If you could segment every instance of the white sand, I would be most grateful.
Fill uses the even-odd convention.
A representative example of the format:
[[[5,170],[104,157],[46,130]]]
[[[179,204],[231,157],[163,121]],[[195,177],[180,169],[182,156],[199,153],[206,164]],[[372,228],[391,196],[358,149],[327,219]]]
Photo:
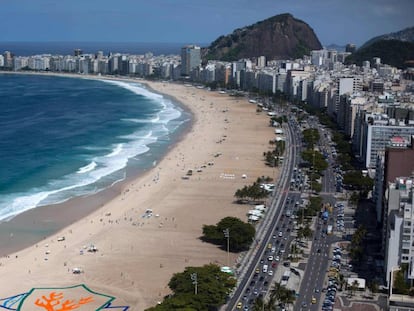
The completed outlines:
[[[227,266],[227,254],[216,246],[200,241],[203,224],[215,224],[225,216],[236,216],[246,221],[248,206],[233,204],[235,191],[247,184],[252,184],[260,175],[272,176],[277,170],[265,166],[262,153],[270,149],[268,141],[274,137],[273,129],[268,126],[268,116],[256,113],[256,106],[248,103],[246,99],[234,98],[222,94],[180,85],[150,82],[149,86],[156,91],[173,96],[188,107],[194,114],[194,126],[154,169],[125,186],[123,193],[95,212],[44,241],[6,258],[0,258],[0,297],[7,297],[28,291],[33,287],[67,286],[83,283],[93,290],[115,296],[114,305],[129,305],[132,310],[141,310],[154,305],[169,293],[168,282],[173,273],[180,272],[187,266],[199,266],[210,262]],[[92,243],[99,249],[95,254],[85,251],[81,256],[80,251]],[[182,179],[188,169],[194,169],[193,175],[187,180]],[[70,270],[76,266],[85,272],[75,276]],[[153,209],[153,217],[141,218],[147,209]],[[237,258],[238,254],[231,254],[232,264]],[[201,173],[194,170],[206,164]],[[65,241],[57,241],[58,236],[65,236]],[[235,178],[222,178],[231,173]],[[240,177],[246,173],[246,180]],[[206,165],[209,161],[215,165]]]

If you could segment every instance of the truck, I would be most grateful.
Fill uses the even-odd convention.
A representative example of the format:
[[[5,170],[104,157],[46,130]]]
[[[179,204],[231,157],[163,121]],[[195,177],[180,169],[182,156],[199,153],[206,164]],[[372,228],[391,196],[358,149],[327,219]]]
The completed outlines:
[[[333,233],[333,226],[332,225],[328,225],[327,228],[327,234],[330,235]]]

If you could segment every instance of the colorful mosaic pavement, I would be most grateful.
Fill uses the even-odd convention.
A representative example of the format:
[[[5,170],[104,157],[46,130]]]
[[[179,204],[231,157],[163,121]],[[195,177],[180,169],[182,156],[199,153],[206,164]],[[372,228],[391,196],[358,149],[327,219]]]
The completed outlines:
[[[83,284],[67,287],[45,288],[33,288],[28,292],[2,299],[0,299],[0,310],[27,311],[68,311],[72,310],[81,311],[99,311],[97,310],[125,311],[129,310],[129,306],[117,306],[112,304],[116,297],[114,297],[93,291]]]

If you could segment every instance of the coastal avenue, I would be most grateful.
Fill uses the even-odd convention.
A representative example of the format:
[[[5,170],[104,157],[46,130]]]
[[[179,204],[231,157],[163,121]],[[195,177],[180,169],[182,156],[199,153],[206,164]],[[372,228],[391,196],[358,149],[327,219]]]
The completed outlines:
[[[243,270],[239,274],[239,284],[232,297],[227,304],[226,310],[233,310],[237,309],[250,310],[257,297],[265,297],[271,287],[274,277],[273,268],[277,269],[279,264],[283,262],[283,257],[287,258],[289,251],[289,246],[292,239],[290,235],[293,225],[290,217],[284,217],[287,210],[295,212],[300,208],[296,202],[301,202],[301,191],[290,191],[289,183],[293,177],[297,177],[296,169],[300,163],[301,131],[295,120],[291,119],[286,128],[289,147],[286,151],[286,160],[283,164],[278,182],[274,192],[268,216],[257,230],[257,248],[247,255],[241,265]],[[304,272],[300,274],[300,285],[294,306],[294,310],[319,310],[326,274],[326,270],[329,265],[330,247],[335,240],[333,236],[326,234],[328,225],[334,225],[332,214],[325,222],[318,217],[316,221],[309,255],[306,261],[306,267]],[[336,203],[334,197],[336,186],[332,165],[334,161],[331,154],[327,159],[330,165],[324,173],[322,180],[322,195],[324,202],[329,202],[332,206]],[[320,147],[329,146],[329,140],[321,134]],[[264,264],[273,270],[271,275],[263,271]],[[320,125],[315,122],[310,122],[311,127],[320,129]],[[273,256],[273,260],[268,259]],[[277,260],[273,261],[276,256]]]
[[[293,124],[289,122],[288,126],[284,126],[287,136],[288,142],[284,161],[279,175],[280,177],[275,188],[268,216],[263,221],[259,226],[257,232],[257,245],[256,249],[252,249],[253,253],[249,253],[244,259],[241,265],[243,267],[238,276],[239,283],[232,297],[227,303],[226,310],[234,310],[240,301],[244,306],[248,305],[251,306],[257,296],[265,296],[274,276],[262,271],[262,265],[258,274],[257,270],[259,263],[264,263],[267,258],[266,252],[270,252],[269,248],[270,244],[273,252],[273,247],[279,249],[274,251],[275,257],[277,254],[282,256],[289,250],[290,236],[289,220],[283,218],[283,208],[287,200],[289,193],[289,185],[293,172],[293,168],[298,165],[300,157],[298,150],[300,143],[299,128],[292,128]],[[299,193],[288,199],[293,204],[298,200]],[[275,236],[272,232],[277,233],[279,238],[276,241]],[[285,221],[289,222],[287,225]]]

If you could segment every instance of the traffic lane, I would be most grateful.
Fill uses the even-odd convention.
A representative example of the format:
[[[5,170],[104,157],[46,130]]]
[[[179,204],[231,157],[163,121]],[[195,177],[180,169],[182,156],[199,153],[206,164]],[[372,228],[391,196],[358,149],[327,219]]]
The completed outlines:
[[[271,261],[268,260],[270,255],[272,248],[279,244],[280,245],[284,238],[278,239],[273,239],[272,235],[272,241],[267,244],[262,256],[259,261],[259,264],[256,269],[258,269],[258,273],[255,273],[250,284],[248,288],[250,292],[244,295],[248,296],[244,299],[248,302],[252,299],[254,300],[262,295],[264,296],[269,289],[269,285],[271,283],[273,276],[263,272],[263,266],[268,264],[268,268],[273,271],[274,267],[272,267],[273,263],[273,260]],[[278,224],[275,221],[274,224]]]
[[[318,302],[320,299],[320,292],[316,303],[313,307],[311,301],[315,294],[314,291],[309,284],[309,281],[320,289],[322,288],[328,263],[330,242],[326,238],[323,231],[325,225],[320,227],[320,229],[315,231],[314,235],[317,239],[313,243],[308,260],[301,284],[300,291],[301,294],[297,304],[295,304],[294,310],[302,310],[302,304],[305,303],[306,305],[306,310],[311,309],[318,309]],[[318,253],[322,256],[317,256]],[[309,268],[313,266],[313,269]]]
[[[274,198],[270,206],[278,212],[275,212],[274,219],[278,219],[272,221],[273,226],[279,221],[280,217],[280,210],[282,209],[281,202],[284,203],[288,194],[287,181],[290,180],[291,176],[289,176],[292,172],[293,165],[290,164],[290,162],[296,162],[296,148],[292,148],[292,153],[290,154],[288,150],[288,158],[286,162],[286,166],[282,167],[285,172],[287,166],[289,174],[283,174],[279,182],[280,187],[275,187]],[[252,264],[248,267],[246,275],[242,280],[240,284],[236,290],[234,295],[231,299],[228,305],[228,309],[232,309],[238,302],[243,293],[246,288],[248,283],[252,279],[253,271],[255,270],[255,266],[256,265]],[[265,243],[262,241],[260,244],[260,248],[253,258],[251,262],[258,262],[259,259],[263,254],[265,250]],[[265,236],[262,240],[269,241],[270,237],[270,230],[266,230]],[[281,200],[276,200],[274,199],[280,195],[285,195],[285,198]],[[261,287],[258,284],[257,287]]]

